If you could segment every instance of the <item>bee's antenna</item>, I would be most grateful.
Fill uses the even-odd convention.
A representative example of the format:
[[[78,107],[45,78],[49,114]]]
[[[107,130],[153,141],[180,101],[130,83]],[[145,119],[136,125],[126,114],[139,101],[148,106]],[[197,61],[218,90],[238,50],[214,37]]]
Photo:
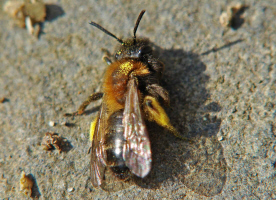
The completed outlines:
[[[134,29],[134,38],[133,36],[134,40],[134,44],[136,41],[136,32],[140,22],[145,12],[145,10],[142,10],[139,15],[136,21],[136,23]]]
[[[94,26],[102,31],[108,35],[114,38],[122,44],[124,43],[123,40],[115,36],[115,35],[108,31],[104,28],[98,24],[92,21],[89,23],[89,24],[93,26]]]

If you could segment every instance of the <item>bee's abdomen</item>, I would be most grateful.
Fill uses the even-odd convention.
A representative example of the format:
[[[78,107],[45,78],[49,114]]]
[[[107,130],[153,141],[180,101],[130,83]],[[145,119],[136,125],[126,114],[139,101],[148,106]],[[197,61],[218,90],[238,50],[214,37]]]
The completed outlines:
[[[106,134],[105,135],[105,141],[106,161],[107,165],[111,167],[125,167],[125,163],[123,157],[123,147],[125,142],[124,135],[124,129],[122,119],[123,121],[123,110],[121,110],[114,112],[109,118],[107,124],[108,130]]]

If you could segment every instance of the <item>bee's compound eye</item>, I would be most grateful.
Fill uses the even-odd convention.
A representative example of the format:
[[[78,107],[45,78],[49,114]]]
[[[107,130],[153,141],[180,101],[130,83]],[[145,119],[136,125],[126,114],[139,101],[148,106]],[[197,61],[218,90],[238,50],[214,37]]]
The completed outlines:
[[[149,46],[145,46],[141,47],[141,49],[139,51],[139,55],[143,55],[147,54],[152,53],[152,48]]]

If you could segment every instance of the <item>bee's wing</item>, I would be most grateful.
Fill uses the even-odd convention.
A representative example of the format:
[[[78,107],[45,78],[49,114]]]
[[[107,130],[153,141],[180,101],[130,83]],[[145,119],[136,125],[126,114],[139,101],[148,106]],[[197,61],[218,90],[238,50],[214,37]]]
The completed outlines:
[[[91,129],[93,136],[91,150],[91,179],[93,187],[100,187],[105,190],[112,192],[118,191],[128,187],[133,184],[130,180],[123,181],[114,175],[114,173],[111,169],[111,167],[106,165],[105,135],[108,127],[107,119],[108,115],[107,107],[104,100],[101,106],[98,117],[95,120],[95,124],[91,123]],[[128,175],[126,172],[125,176],[127,177]]]
[[[91,129],[94,128],[94,130],[90,130],[90,131],[94,131],[93,134],[92,144],[91,149],[91,178],[93,187],[97,187],[101,185],[103,181],[104,177],[104,172],[106,167],[104,163],[105,157],[103,142],[104,142],[104,137],[106,125],[106,108],[105,104],[102,104],[101,109],[95,123],[96,123],[94,127],[91,127]]]
[[[145,124],[142,116],[139,99],[138,93],[138,89],[134,79],[130,79],[128,83],[126,97],[124,113],[123,121],[124,129],[124,136],[126,140],[123,151],[123,157],[125,161],[125,165],[129,168],[132,173],[140,177],[144,177],[150,172],[151,166],[151,150],[149,138]]]

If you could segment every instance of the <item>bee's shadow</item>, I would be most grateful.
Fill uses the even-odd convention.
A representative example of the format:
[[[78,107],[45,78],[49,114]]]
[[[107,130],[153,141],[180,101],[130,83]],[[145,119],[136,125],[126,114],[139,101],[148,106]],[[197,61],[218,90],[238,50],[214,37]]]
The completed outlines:
[[[149,188],[158,188],[172,181],[184,185],[199,194],[207,196],[214,196],[221,192],[226,181],[227,165],[223,153],[223,149],[216,136],[220,128],[221,120],[211,116],[221,109],[217,102],[206,103],[210,96],[206,88],[209,77],[204,73],[206,66],[200,60],[200,56],[191,52],[186,52],[180,49],[174,50],[162,50],[156,46],[160,58],[164,63],[166,67],[162,85],[169,91],[171,102],[170,106],[167,110],[168,115],[171,119],[171,123],[175,126],[182,136],[190,139],[195,143],[192,144],[177,138],[172,135],[168,134],[169,132],[151,123],[148,128],[152,145],[153,165],[151,173],[144,179],[136,179],[136,182],[139,186]]]

